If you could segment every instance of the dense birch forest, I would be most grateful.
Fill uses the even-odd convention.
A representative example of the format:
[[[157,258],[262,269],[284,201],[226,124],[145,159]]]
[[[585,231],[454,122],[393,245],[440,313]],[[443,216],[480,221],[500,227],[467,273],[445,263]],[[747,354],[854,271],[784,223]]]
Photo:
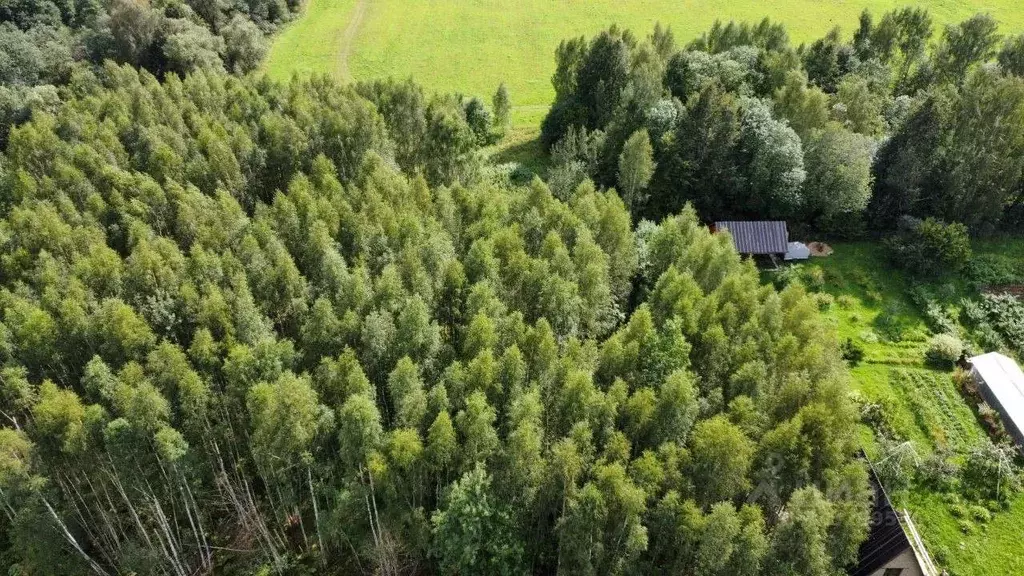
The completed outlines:
[[[727,235],[710,235],[690,206],[655,222],[634,222],[618,193],[583,182],[561,200],[539,179],[523,182],[479,157],[477,137],[458,98],[426,96],[409,82],[342,87],[322,78],[281,83],[208,71],[159,78],[129,65],[79,67],[60,91],[60,104],[35,108],[28,121],[12,127],[0,166],[0,562],[12,574],[625,574],[666,572],[711,575],[832,575],[852,560],[866,532],[869,491],[865,467],[855,459],[855,421],[840,345],[819,315],[817,301],[796,284],[777,292],[736,254]]]

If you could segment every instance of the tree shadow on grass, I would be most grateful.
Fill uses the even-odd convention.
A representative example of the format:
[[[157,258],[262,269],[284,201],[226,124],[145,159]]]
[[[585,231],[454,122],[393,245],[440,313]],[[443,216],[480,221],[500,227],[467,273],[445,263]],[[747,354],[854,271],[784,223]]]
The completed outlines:
[[[549,165],[549,157],[545,152],[538,137],[511,144],[505,147],[501,147],[493,154],[492,159],[495,163],[517,163],[530,170],[535,174],[543,177]]]

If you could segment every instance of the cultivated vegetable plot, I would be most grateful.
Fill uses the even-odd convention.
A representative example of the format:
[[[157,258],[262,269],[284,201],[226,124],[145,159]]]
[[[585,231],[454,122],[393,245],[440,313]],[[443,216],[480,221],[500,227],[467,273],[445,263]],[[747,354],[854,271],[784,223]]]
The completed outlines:
[[[985,438],[972,413],[961,397],[948,373],[914,369],[895,369],[891,371],[890,381],[908,400],[916,422],[921,429],[925,431],[936,449],[949,449],[957,453],[965,452]]]

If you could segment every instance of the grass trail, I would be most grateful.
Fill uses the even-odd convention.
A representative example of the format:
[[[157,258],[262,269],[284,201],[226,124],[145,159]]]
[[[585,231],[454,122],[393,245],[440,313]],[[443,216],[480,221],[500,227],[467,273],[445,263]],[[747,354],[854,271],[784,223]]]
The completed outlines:
[[[356,0],[357,3],[348,22],[342,38],[342,47],[338,57],[339,68],[338,73],[339,78],[349,81],[352,79],[348,63],[351,55],[355,38],[364,19],[367,8],[368,0]]]
[[[315,73],[328,73],[338,75],[341,71],[338,59],[344,48],[344,32],[354,13],[358,0],[309,0],[301,16],[282,30],[274,40],[263,67],[270,77],[279,80],[288,80],[292,74],[307,75]]]

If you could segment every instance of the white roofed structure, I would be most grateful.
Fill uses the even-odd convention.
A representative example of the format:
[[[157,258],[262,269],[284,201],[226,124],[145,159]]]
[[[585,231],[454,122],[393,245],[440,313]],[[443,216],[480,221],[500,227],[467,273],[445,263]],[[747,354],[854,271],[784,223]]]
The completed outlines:
[[[1024,373],[1014,360],[998,352],[990,352],[970,359],[972,376],[977,384],[982,395],[992,408],[999,412],[1006,428],[1020,447],[1024,447],[1024,377]]]
[[[783,259],[787,261],[796,260],[805,260],[810,258],[811,254],[811,250],[806,244],[799,242],[789,242],[787,251]]]

